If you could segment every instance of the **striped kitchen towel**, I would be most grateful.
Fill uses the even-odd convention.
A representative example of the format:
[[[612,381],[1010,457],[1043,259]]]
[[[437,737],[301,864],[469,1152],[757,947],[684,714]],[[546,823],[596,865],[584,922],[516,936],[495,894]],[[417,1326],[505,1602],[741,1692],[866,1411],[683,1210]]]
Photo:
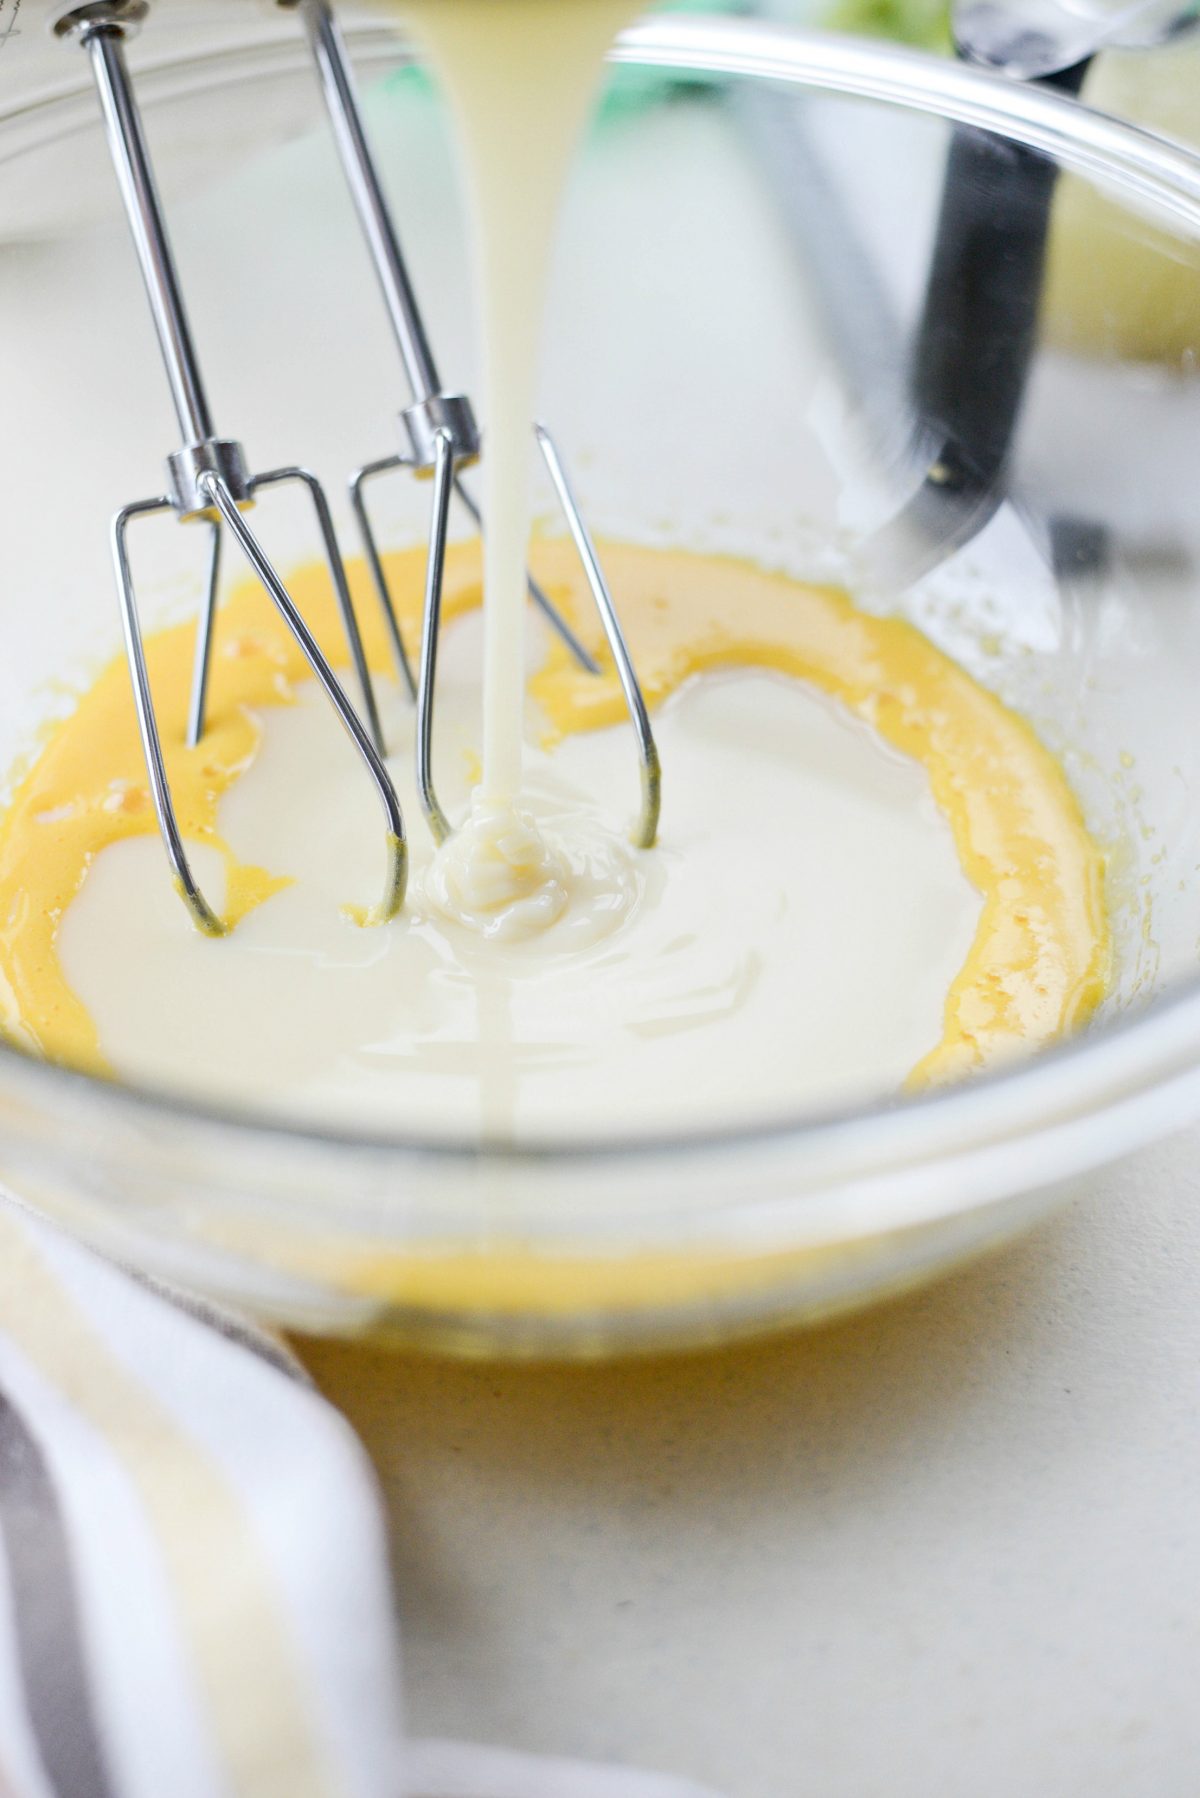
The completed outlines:
[[[404,1736],[396,1627],[380,1508],[368,1459],[344,1419],[320,1397],[284,1349],[248,1325],[158,1290],[99,1259],[11,1201],[0,1198],[0,1798],[704,1798],[698,1787],[663,1776],[532,1757],[458,1743],[409,1740]]]

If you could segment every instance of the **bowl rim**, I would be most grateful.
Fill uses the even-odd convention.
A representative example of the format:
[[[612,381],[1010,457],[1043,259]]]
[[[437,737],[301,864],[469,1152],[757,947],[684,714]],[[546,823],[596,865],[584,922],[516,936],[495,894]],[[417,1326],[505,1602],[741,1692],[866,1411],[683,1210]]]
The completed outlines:
[[[728,1153],[790,1154],[819,1164],[848,1163],[866,1179],[901,1164],[914,1168],[950,1161],[955,1167],[1015,1141],[1059,1145],[1044,1167],[1049,1179],[1060,1159],[1081,1171],[1165,1133],[1186,1119],[1200,1101],[1200,976],[1179,984],[1135,1014],[1104,1021],[1032,1057],[938,1090],[702,1130],[681,1128],[566,1140],[526,1138],[516,1143],[324,1126],[204,1101],[141,1083],[120,1083],[53,1063],[0,1036],[0,1134],[35,1140],[3,1101],[12,1095],[32,1099],[52,1118],[98,1114],[150,1127],[185,1125],[213,1144],[335,1151],[396,1163],[562,1170],[591,1166],[724,1161]],[[612,63],[716,77],[759,80],[881,102],[1008,136],[1157,209],[1200,239],[1200,153],[1068,97],[930,54],[869,40],[740,17],[675,15],[644,19],[622,33],[610,53]],[[35,128],[16,153],[46,140],[53,117],[62,125],[80,97],[75,86],[0,110],[0,132],[12,118]],[[350,28],[369,59],[406,56],[393,30]],[[261,37],[253,42],[256,68],[275,51],[287,61],[291,47]],[[162,57],[154,67],[161,96],[178,70]],[[910,1217],[929,1209],[918,1202],[900,1207]]]

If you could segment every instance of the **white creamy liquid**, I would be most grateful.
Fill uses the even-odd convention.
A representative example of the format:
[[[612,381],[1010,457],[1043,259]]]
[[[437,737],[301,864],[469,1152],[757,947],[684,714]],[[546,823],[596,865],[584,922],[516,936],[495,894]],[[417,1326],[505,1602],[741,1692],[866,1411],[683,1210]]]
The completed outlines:
[[[435,1135],[567,1138],[794,1115],[798,1109],[892,1091],[941,1036],[944,997],[970,946],[981,910],[921,771],[826,699],[781,676],[750,671],[693,682],[657,716],[666,766],[663,846],[645,853],[624,846],[617,823],[627,808],[632,748],[627,727],[568,739],[549,757],[526,741],[527,802],[549,844],[565,843],[574,862],[574,903],[542,934],[505,942],[447,920],[426,894],[433,852],[423,829],[413,831],[414,875],[406,914],[387,928],[355,927],[339,908],[373,900],[381,863],[377,807],[352,758],[332,753],[327,709],[310,689],[297,707],[270,711],[262,757],[222,802],[220,825],[237,853],[297,879],[220,941],[181,927],[179,900],[162,874],[162,846],[151,836],[107,847],[62,922],[59,946],[66,976],[96,1020],[104,1053],[122,1076],[304,1120]],[[448,802],[465,803],[467,760],[478,748],[480,619],[474,614],[446,630],[440,698],[439,763]],[[387,720],[402,801],[414,809],[411,707],[391,694]],[[197,853],[197,873],[219,900],[222,865],[212,852]]]

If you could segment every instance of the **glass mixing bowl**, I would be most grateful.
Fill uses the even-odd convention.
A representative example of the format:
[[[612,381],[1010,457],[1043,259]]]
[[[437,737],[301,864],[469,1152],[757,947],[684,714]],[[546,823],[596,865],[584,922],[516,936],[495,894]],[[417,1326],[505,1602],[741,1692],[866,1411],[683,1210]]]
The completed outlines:
[[[1086,1181],[1092,1169],[1193,1116],[1200,1091],[1198,947],[1200,544],[1193,471],[1200,444],[1200,165],[1190,153],[1071,102],[922,55],[741,19],[670,16],[637,24],[613,52],[623,71],[574,178],[550,306],[544,400],[601,530],[742,551],[800,573],[855,578],[858,547],[903,495],[908,369],[951,131],[973,125],[1061,164],[1039,341],[1004,503],[984,530],[900,596],[868,591],[863,603],[900,609],[1032,721],[1064,761],[1095,833],[1110,847],[1118,980],[1098,1022],[1071,1044],[949,1091],[745,1128],[634,1139],[615,1116],[605,1141],[500,1149],[294,1128],[84,1077],[0,1048],[0,1175],[12,1191],[124,1260],[296,1327],[380,1333],[475,1352],[588,1353],[705,1339],[819,1315],[899,1287],[1005,1236]],[[0,66],[0,387],[8,423],[0,546],[0,763],[28,754],[44,721],[119,643],[105,549],[107,517],[126,498],[155,491],[172,424],[83,69],[38,33],[30,4]],[[339,490],[344,470],[385,449],[400,380],[292,24],[235,2],[190,8],[179,0],[139,40],[134,59],[219,420],[249,442],[260,467],[304,456]],[[444,366],[469,380],[474,352],[460,204],[440,110],[386,23],[348,19],[362,72],[381,76],[370,111]],[[144,598],[149,623],[176,618],[199,594],[171,532]],[[397,489],[392,534],[420,537],[424,497]]]

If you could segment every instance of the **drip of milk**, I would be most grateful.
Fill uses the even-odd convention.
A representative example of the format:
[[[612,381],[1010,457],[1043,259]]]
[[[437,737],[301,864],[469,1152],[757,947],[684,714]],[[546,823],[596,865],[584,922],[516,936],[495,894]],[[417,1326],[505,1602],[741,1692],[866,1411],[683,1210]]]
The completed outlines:
[[[552,921],[569,901],[560,858],[539,844],[537,826],[527,810],[520,809],[525,665],[526,560],[530,525],[532,430],[542,315],[558,210],[567,170],[593,96],[605,51],[634,9],[623,0],[396,0],[426,45],[445,86],[461,147],[473,217],[483,346],[483,508],[485,520],[482,779],[465,828],[445,846],[441,892],[450,914],[486,927],[513,907],[527,929]]]

